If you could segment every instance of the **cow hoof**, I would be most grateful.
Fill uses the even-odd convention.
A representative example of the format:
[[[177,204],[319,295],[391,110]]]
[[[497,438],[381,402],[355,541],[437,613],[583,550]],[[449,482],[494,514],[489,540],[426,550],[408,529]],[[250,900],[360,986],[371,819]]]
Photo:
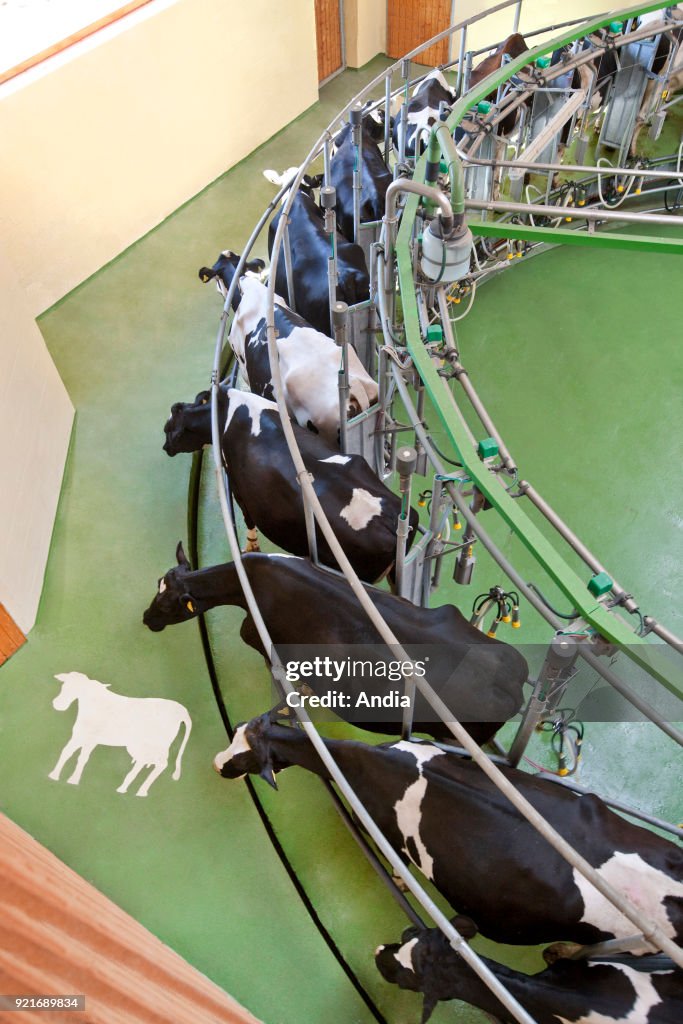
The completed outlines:
[[[549,965],[553,965],[558,959],[572,959],[577,953],[582,948],[580,944],[568,942],[557,942],[552,944],[542,951],[542,955],[545,961]]]

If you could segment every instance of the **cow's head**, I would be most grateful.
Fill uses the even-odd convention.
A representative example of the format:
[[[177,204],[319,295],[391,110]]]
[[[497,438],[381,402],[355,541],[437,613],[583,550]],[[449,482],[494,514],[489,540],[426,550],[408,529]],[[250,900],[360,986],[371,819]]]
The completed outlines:
[[[194,618],[204,610],[199,601],[191,594],[187,577],[192,572],[192,568],[184,552],[182,542],[178,542],[176,551],[177,565],[171,568],[158,582],[158,590],[150,605],[143,615],[143,623],[151,630],[157,632],[162,630],[167,626]]]
[[[457,998],[458,992],[454,988],[453,979],[458,970],[467,971],[467,967],[438,928],[425,929],[409,928],[404,932],[400,943],[379,946],[375,952],[376,966],[386,981],[397,985],[401,988],[424,993],[422,1024],[426,1024],[439,1000]],[[453,926],[466,939],[473,938],[478,929],[471,919],[459,915],[452,919]]]
[[[263,176],[272,184],[280,188],[292,183],[299,171],[299,167],[291,167],[280,173],[272,169],[263,170]],[[305,173],[303,176],[299,186],[299,190],[312,197],[315,190],[322,185],[324,178],[323,174],[311,175]]]
[[[229,250],[222,252],[217,260],[211,268],[203,267],[199,269],[198,276],[204,284],[215,278],[217,288],[224,298],[226,297],[240,259],[239,255]],[[245,262],[244,271],[260,274],[265,268],[266,264],[262,259],[256,258]],[[236,289],[232,302],[232,307],[235,311],[239,304],[240,297]]]
[[[363,117],[363,128],[374,142],[378,143],[384,139],[385,129],[386,114],[383,107],[377,107],[372,110],[372,103],[366,104],[366,112]],[[389,115],[389,131],[392,131],[394,123],[393,117]]]
[[[279,769],[273,767],[273,757],[267,732],[277,716],[277,711],[270,711],[246,723],[242,723],[237,726],[230,746],[225,750],[217,754],[213,762],[215,770],[224,778],[238,779],[248,774],[257,774],[276,790],[275,771]]]
[[[163,449],[171,458],[177,454],[198,451],[211,440],[211,392],[207,390],[198,393],[193,403],[174,403],[171,408],[171,413],[164,426],[166,438]]]

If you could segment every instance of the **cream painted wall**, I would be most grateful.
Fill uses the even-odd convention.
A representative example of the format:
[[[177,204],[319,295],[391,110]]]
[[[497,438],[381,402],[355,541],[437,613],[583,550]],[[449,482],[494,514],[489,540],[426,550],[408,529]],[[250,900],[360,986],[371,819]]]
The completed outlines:
[[[386,0],[344,0],[346,59],[347,65],[354,68],[361,67],[376,55],[386,51],[386,20],[387,4]]]
[[[361,67],[375,55],[386,51],[386,22],[387,0],[344,0],[345,33],[347,64],[351,67]],[[521,32],[599,13],[601,8],[598,0],[524,0],[520,24]],[[513,22],[514,5],[508,10],[490,17],[468,30],[467,49],[476,49],[493,44],[510,33]],[[495,2],[483,2],[479,0],[455,0],[454,17],[456,23],[494,6]],[[452,57],[457,58],[459,51],[459,35],[455,34]]]
[[[32,313],[36,316],[311,105],[318,97],[313,0],[252,0],[248,3],[229,3],[210,0],[178,0],[152,4],[69,52],[68,59],[58,58],[0,88],[0,136],[3,140],[3,160],[0,166],[0,228]]]
[[[73,407],[52,362],[34,318],[302,112],[318,99],[314,0],[251,0],[247,4],[200,0],[160,0],[0,88],[0,136],[4,143],[0,168],[0,229],[5,255],[0,266],[0,600],[25,633],[32,627],[37,611],[73,417]]]
[[[72,405],[20,289],[16,287],[14,269],[0,250],[0,439],[0,586],[0,601],[25,634],[33,626],[39,601],[74,413]]]
[[[597,0],[525,0],[522,7],[520,23],[521,34],[547,25],[560,24],[567,21],[599,14],[605,7]],[[468,30],[467,39],[467,49],[479,49],[485,46],[492,46],[511,33],[515,8],[513,4],[509,9],[488,17]],[[496,5],[481,0],[455,0],[455,24]],[[459,51],[459,33],[453,36],[453,59],[457,58]],[[540,36],[532,41],[535,46],[546,37]],[[553,37],[551,32],[546,38]]]

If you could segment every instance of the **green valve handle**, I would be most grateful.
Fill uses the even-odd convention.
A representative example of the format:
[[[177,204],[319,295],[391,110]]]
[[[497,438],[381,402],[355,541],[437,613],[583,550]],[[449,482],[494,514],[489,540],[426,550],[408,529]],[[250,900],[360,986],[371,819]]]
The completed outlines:
[[[541,69],[544,69],[550,66],[551,58],[546,56],[547,57],[538,57],[535,62],[537,67]]]
[[[448,173],[448,169],[449,167],[448,163],[444,160],[440,160],[439,165],[439,172],[443,174]]]
[[[615,20],[609,23],[609,30],[613,35],[620,34],[623,30],[624,24],[621,20]]]
[[[492,103],[486,100],[482,100],[477,103],[476,109],[478,113],[483,114],[488,114],[491,108]]]
[[[488,437],[480,441],[478,445],[478,454],[482,460],[496,456],[499,452],[499,448],[495,439]]]
[[[592,577],[587,586],[590,593],[597,598],[609,592],[613,586],[613,581],[606,572],[602,571]]]
[[[426,339],[428,343],[443,342],[443,328],[439,325],[430,325],[427,330]]]

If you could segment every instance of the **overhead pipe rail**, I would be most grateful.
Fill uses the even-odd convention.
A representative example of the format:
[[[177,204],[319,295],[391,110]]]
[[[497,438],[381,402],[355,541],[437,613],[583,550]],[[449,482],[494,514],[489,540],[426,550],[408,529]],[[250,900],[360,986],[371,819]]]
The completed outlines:
[[[360,603],[383,640],[407,663],[411,660],[381,618],[341,548],[313,490],[313,479],[303,463],[286,410],[278,361],[274,315],[274,273],[282,244],[291,203],[306,168],[325,146],[336,120],[314,145],[296,175],[283,208],[272,251],[268,297],[267,334],[275,394],[284,431],[303,494],[308,535],[312,543],[317,524]],[[633,924],[646,941],[683,967],[683,950],[665,936],[657,926],[612,888],[519,794],[422,678],[414,675],[413,682],[450,729],[455,739],[526,819],[578,871]],[[491,989],[516,1020],[529,1024],[533,1020],[484,965],[404,866],[344,778],[304,710],[296,708],[302,726],[342,794],[387,861],[456,950]],[[263,214],[244,249],[226,298],[217,336],[211,384],[211,414],[214,462],[219,498],[228,541],[249,610],[271,663],[273,675],[282,693],[292,692],[255,600],[241,558],[239,543],[229,504],[220,447],[217,398],[222,355],[234,289],[258,234],[286,190],[284,186]],[[449,432],[456,453],[467,452],[467,433],[457,426],[451,412],[442,410],[443,390],[437,387],[438,378],[422,344],[407,241],[417,208],[417,198],[411,194],[406,202],[396,242],[396,250],[401,296],[404,304],[406,347]],[[505,490],[490,486],[485,474],[472,473],[472,459],[464,460],[466,472],[509,522],[511,517],[505,499],[512,500]],[[520,0],[507,0],[491,10],[448,29],[409,54],[407,60],[440,39],[467,28],[492,13],[515,5],[518,16]],[[563,565],[544,551],[540,561],[560,586],[572,594],[576,584],[566,585]],[[453,503],[483,543],[486,535],[456,488],[452,488]],[[577,603],[578,610],[601,633],[611,618],[602,606],[586,608]],[[342,111],[341,117],[398,68],[398,63],[380,75]],[[529,588],[518,587],[547,619],[547,610]],[[431,200],[442,209],[441,223],[450,229],[439,192],[432,188]],[[465,110],[465,98],[458,103],[447,123],[449,130]],[[600,27],[609,19],[603,18],[585,24],[583,32],[575,32],[572,39]],[[533,550],[536,537],[528,538],[513,515],[515,530]],[[659,9],[662,4],[651,4],[626,12],[633,15]],[[486,95],[496,83],[493,76],[478,87]],[[418,187],[425,171],[423,158],[416,173]],[[608,638],[623,631],[613,625],[607,631]],[[385,257],[389,256],[387,227],[384,242]],[[513,62],[504,69],[508,75],[516,70]],[[412,193],[414,189],[401,180],[400,187]],[[417,418],[412,425],[418,433],[422,426]],[[423,430],[425,450],[429,450],[429,439]],[[515,582],[516,573],[510,565],[509,577]],[[405,386],[396,375],[396,387]],[[647,666],[647,658],[641,654],[641,662]],[[430,461],[436,466],[433,450]]]

